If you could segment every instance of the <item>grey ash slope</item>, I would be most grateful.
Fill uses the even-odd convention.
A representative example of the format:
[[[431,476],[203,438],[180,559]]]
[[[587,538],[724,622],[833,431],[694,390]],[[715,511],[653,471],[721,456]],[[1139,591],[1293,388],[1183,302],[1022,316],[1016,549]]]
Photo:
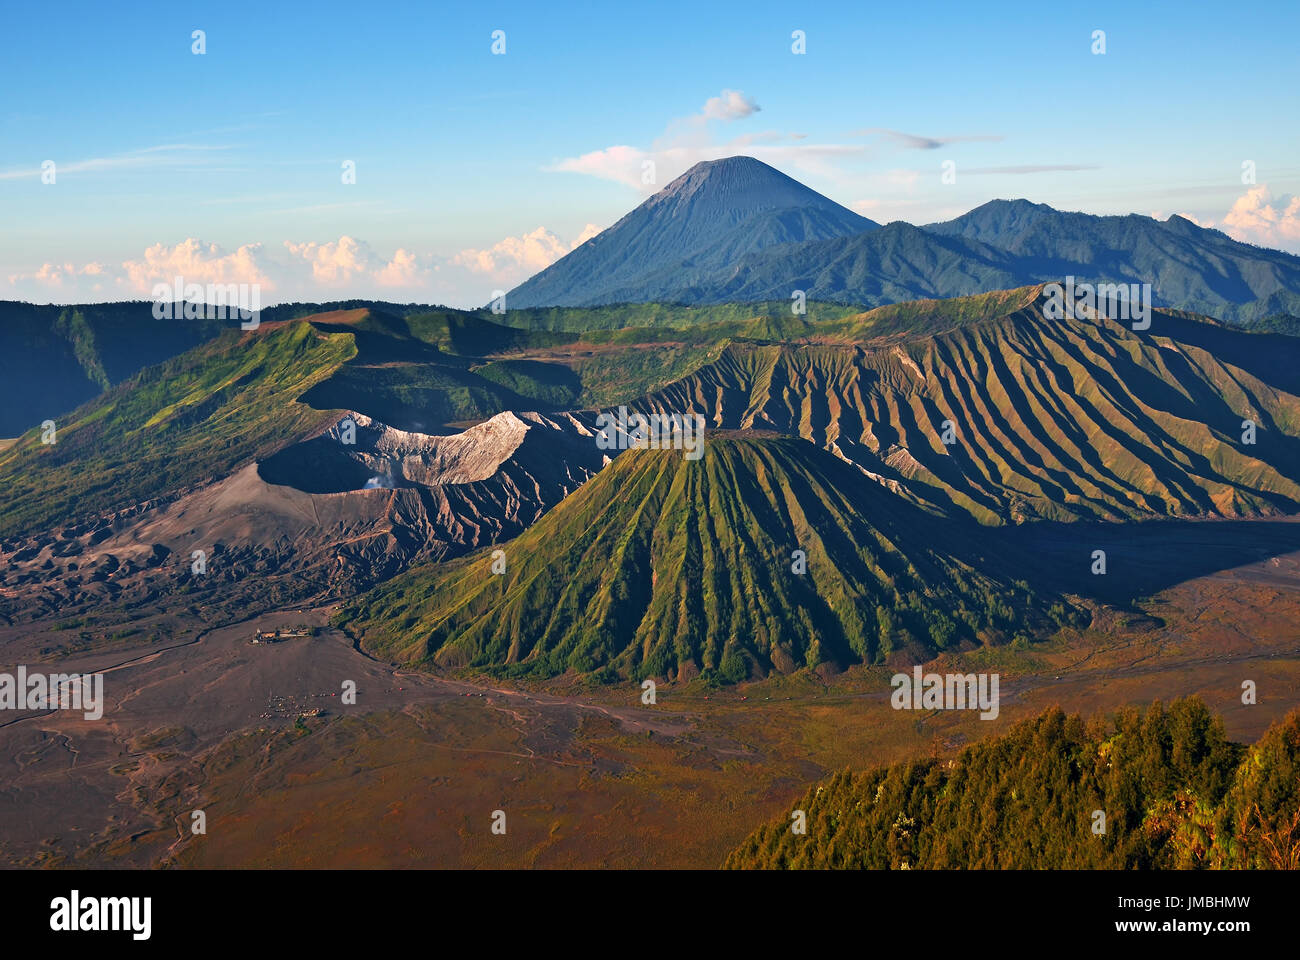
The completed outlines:
[[[699,163],[612,226],[507,294],[507,305],[512,308],[544,306],[588,306],[675,298],[682,270],[712,276],[744,256],[774,246],[844,237],[876,229],[878,224],[843,207],[758,160],[746,156]]]

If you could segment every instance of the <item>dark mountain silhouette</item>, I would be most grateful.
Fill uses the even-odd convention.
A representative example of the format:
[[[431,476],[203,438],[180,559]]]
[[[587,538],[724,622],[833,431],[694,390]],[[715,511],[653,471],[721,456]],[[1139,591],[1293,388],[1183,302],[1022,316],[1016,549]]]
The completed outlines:
[[[787,301],[799,290],[807,299],[872,307],[916,299],[954,297],[1055,280],[1071,275],[1088,282],[1150,283],[1153,303],[1237,322],[1300,314],[1300,257],[1243,243],[1174,215],[1164,222],[1140,215],[1102,216],[1065,212],[1024,200],[993,200],[952,221],[918,227],[898,221],[881,228],[750,157],[735,157],[697,165],[613,226],[507,294],[507,308],[658,302],[706,305],[734,302]]]
[[[651,275],[644,285],[654,299],[706,304],[790,299],[796,290],[802,290],[808,300],[855,303],[872,307],[926,298],[948,298],[1030,285],[1034,279],[1017,258],[981,242],[960,237],[936,236],[902,221],[865,233],[819,241],[775,247],[741,257],[726,271],[684,267]]]
[[[927,225],[926,232],[982,242],[1000,249],[1018,259],[1022,270],[1039,281],[1072,274],[1088,281],[1151,282],[1156,303],[1227,319],[1250,319],[1283,312],[1300,313],[1300,257],[1236,241],[1220,231],[1203,228],[1176,214],[1163,221],[1140,215],[1104,216],[1065,212],[1024,200],[993,200],[952,221]]]
[[[675,270],[725,272],[738,258],[774,246],[842,237],[877,229],[878,224],[843,207],[758,160],[745,156],[697,164],[613,225],[509,293],[507,307],[582,306],[657,299],[654,287],[644,285],[647,277],[666,271],[670,280],[656,286],[670,288]]]

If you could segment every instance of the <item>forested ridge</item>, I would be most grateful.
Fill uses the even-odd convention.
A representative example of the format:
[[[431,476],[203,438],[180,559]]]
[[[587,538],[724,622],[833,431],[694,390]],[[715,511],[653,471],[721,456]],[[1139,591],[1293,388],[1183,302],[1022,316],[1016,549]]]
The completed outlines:
[[[954,759],[921,758],[857,773],[846,771],[810,789],[782,818],[755,831],[725,862],[729,869],[1160,869],[1241,868],[1294,869],[1300,866],[1300,709],[1278,722],[1253,746],[1245,747],[1227,740],[1222,721],[1197,698],[1182,698],[1166,706],[1157,701],[1145,710],[1126,708],[1109,720],[1068,715],[1057,706],[1015,725],[1008,733],[973,744]],[[806,834],[794,833],[794,810],[806,812]]]

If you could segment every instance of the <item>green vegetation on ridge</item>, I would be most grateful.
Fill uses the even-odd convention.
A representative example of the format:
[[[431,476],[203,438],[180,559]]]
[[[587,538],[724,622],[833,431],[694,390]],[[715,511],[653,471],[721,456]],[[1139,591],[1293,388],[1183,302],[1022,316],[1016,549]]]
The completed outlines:
[[[1109,724],[1066,715],[1057,707],[967,748],[952,762],[933,758],[907,761],[857,774],[846,771],[811,789],[791,807],[807,814],[807,834],[793,834],[788,815],[760,828],[729,856],[726,867],[745,869],[1089,869],[1300,868],[1300,711],[1293,712],[1247,749],[1226,740],[1222,723],[1199,699],[1185,698],[1164,707],[1158,702],[1143,712],[1125,708]],[[1095,810],[1104,813],[1104,833],[1094,833]]]
[[[972,523],[940,525],[830,455],[801,440],[714,437],[698,461],[685,460],[681,451],[631,449],[506,546],[507,572],[494,576],[490,552],[411,570],[350,604],[337,619],[373,653],[409,665],[484,669],[508,674],[548,676],[574,671],[603,677],[712,677],[725,682],[830,663],[878,663],[894,655],[918,659],[967,643],[994,642],[1070,619],[1066,607],[1047,607],[1022,584],[1006,582],[954,557],[980,553]],[[806,573],[793,570],[795,550],[806,554]]]
[[[57,421],[56,443],[43,445],[39,430],[31,430],[0,455],[0,475],[7,494],[0,506],[0,536],[69,524],[92,514],[128,506],[171,493],[195,483],[223,476],[300,438],[327,419],[321,413],[295,401],[313,385],[327,377],[356,352],[350,334],[322,334],[308,324],[298,323],[250,334],[231,331],[187,353],[147,369]]]
[[[1031,290],[881,310],[890,315],[876,329],[897,323],[942,331],[881,342],[841,342],[832,337],[789,343],[730,342],[716,360],[647,398],[643,405],[664,410],[694,409],[727,428],[763,427],[801,436],[824,448],[835,448],[864,469],[896,484],[902,495],[941,513],[964,512],[984,523],[1220,514],[1226,516],[1294,512],[1300,501],[1300,339],[1274,334],[1248,333],[1190,315],[1156,311],[1149,331],[1137,333],[1124,324],[1086,319],[1049,320],[1034,302],[1007,315],[999,312],[1033,296]],[[1255,443],[1243,442],[1244,420],[1256,423]],[[943,443],[944,422],[952,422],[952,443]]]

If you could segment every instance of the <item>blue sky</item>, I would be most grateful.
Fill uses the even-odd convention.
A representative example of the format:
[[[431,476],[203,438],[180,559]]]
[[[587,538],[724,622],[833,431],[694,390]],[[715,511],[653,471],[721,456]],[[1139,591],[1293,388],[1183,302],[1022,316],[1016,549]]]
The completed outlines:
[[[1006,3],[357,4],[315,3],[124,4],[8,5],[0,48],[6,65],[0,108],[0,297],[56,302],[147,297],[152,283],[181,271],[198,282],[259,281],[265,301],[362,296],[475,305],[510,287],[620,216],[698,159],[749,153],[877,221],[947,219],[994,197],[1021,197],[1093,213],[1185,214],[1257,243],[1300,252],[1300,60],[1295,53],[1300,4],[1257,2],[1233,12],[1219,3]],[[506,54],[492,55],[492,31],[505,30]],[[792,31],[805,31],[806,54],[791,53]],[[1093,54],[1093,30],[1105,30],[1106,54]],[[206,54],[191,52],[195,29],[205,31]],[[343,161],[355,162],[356,183],[341,183]],[[655,163],[655,184],[640,183],[645,160]],[[1255,163],[1255,184],[1241,182],[1244,161]],[[54,160],[55,183],[41,182],[45,160]],[[943,162],[954,163],[955,183],[943,183]]]

